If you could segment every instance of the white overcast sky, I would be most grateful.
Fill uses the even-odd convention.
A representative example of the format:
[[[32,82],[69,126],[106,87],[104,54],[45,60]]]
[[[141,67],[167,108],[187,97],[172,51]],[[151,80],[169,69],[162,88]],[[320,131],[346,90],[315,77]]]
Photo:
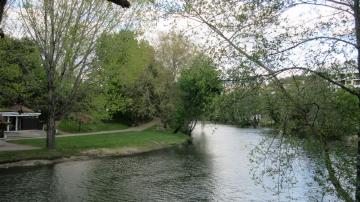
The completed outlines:
[[[200,30],[206,36],[208,30],[206,26],[190,20],[183,17],[175,16],[168,16],[165,18],[158,18],[150,23],[151,24],[144,27],[144,37],[152,43],[157,43],[159,33],[168,33],[175,30],[182,33],[191,35],[191,30],[196,29]],[[295,8],[290,10],[284,14],[290,21],[293,24],[299,24],[300,26],[311,23],[311,20],[321,14],[325,15],[327,11],[326,9],[316,9],[312,6],[308,6],[299,6]],[[9,35],[16,37],[20,37],[24,35],[24,31],[22,28],[21,23],[19,19],[19,9],[17,6],[13,6],[7,9],[5,18],[2,26]],[[194,42],[202,44],[199,40],[200,36],[192,36]]]
[[[165,18],[154,17],[149,14],[144,18],[148,21],[143,22],[140,30],[144,33],[141,38],[143,38],[149,41],[151,45],[156,46],[159,40],[159,35],[169,33],[173,31],[179,32],[189,37],[194,43],[203,48],[211,46],[213,44],[205,43],[205,38],[209,39],[209,34],[210,30],[207,26],[180,16],[168,16]],[[284,13],[283,17],[288,19],[287,23],[289,23],[300,28],[311,27],[320,16],[325,16],[332,10],[324,7],[316,7],[309,5],[301,5],[293,8]],[[22,27],[19,18],[19,8],[15,6],[8,9],[4,24],[3,24],[6,34],[16,37],[21,37],[27,34]],[[299,58],[303,57],[305,52],[299,51],[292,56]],[[219,42],[214,38],[213,42],[216,47]],[[157,13],[161,15],[165,13],[159,12]],[[140,18],[134,21],[141,21]],[[194,29],[197,34],[194,34]],[[165,0],[170,1],[172,0]]]

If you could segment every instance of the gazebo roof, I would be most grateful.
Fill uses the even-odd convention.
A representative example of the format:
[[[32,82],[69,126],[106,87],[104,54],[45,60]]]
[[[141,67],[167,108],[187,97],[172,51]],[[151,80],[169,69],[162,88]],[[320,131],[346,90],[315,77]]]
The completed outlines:
[[[0,108],[0,112],[14,112],[29,113],[34,113],[34,111],[24,106],[19,104],[16,104],[12,106],[7,108]]]

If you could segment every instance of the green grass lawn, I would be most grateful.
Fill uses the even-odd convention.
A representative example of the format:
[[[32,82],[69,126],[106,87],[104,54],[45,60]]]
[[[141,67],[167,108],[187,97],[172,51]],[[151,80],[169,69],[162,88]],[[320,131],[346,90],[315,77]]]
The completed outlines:
[[[80,154],[80,152],[92,149],[99,149],[110,148],[116,149],[127,148],[148,149],[155,148],[160,145],[171,145],[184,143],[188,140],[188,136],[181,134],[174,134],[166,132],[160,132],[152,129],[140,132],[132,132],[108,134],[68,137],[58,137],[56,140],[56,150],[48,151],[45,147],[45,139],[35,139],[12,141],[12,143],[22,144],[34,146],[43,148],[39,150],[23,151],[0,152],[0,163],[34,159],[54,159],[62,157],[67,157]]]
[[[119,130],[128,128],[128,126],[124,124],[112,121],[95,121],[91,123],[81,124],[79,127],[79,123],[73,120],[67,119],[65,119],[60,121],[58,128],[62,131],[72,133],[92,132],[105,131],[115,130]]]

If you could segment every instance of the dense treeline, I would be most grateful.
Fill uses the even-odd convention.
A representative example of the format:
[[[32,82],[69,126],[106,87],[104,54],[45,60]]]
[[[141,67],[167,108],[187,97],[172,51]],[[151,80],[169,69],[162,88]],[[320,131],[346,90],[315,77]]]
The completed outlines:
[[[129,31],[122,31],[118,33],[104,35],[97,40],[96,51],[96,58],[89,68],[91,72],[79,87],[76,99],[62,119],[71,120],[79,124],[79,130],[82,124],[101,121],[113,120],[130,125],[137,125],[157,117],[161,118],[164,128],[175,131],[181,131],[190,134],[197,121],[201,120],[214,96],[220,94],[222,89],[219,72],[211,59],[200,53],[192,55],[193,58],[188,58],[186,63],[180,59],[182,55],[188,55],[187,48],[192,45],[187,41],[174,33],[157,51],[146,42],[138,39],[136,33]],[[18,102],[28,106],[37,106],[33,109],[43,111],[46,118],[46,99],[47,95],[44,71],[41,67],[40,61],[36,59],[39,55],[37,46],[29,40],[20,40],[8,38],[2,41],[1,56],[4,60],[1,68],[4,78],[2,85],[2,106],[8,106]],[[58,105],[65,104],[67,99],[65,92],[58,97]],[[172,58],[179,57],[176,67],[168,64],[167,58]],[[174,50],[179,49],[178,51],[168,52],[164,49]]]

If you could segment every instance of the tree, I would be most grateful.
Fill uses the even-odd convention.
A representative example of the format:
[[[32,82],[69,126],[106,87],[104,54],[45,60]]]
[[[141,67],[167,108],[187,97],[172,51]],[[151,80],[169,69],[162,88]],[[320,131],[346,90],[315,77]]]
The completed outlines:
[[[41,109],[44,104],[43,99],[46,98],[45,79],[45,72],[41,65],[40,55],[37,47],[30,39],[17,39],[7,38],[0,41],[0,106],[9,106],[15,103],[21,103],[27,106],[37,106],[37,110]]]
[[[180,33],[176,33],[175,31],[172,31],[168,34],[164,34],[160,36],[160,41],[155,51],[156,55],[156,59],[164,68],[168,68],[172,72],[174,81],[179,77],[180,71],[190,65],[192,61],[193,61],[197,54],[196,48],[184,35]]]
[[[151,101],[152,97],[153,79],[151,68],[154,61],[154,52],[152,47],[145,41],[138,41],[134,32],[128,31],[124,31],[109,35],[104,35],[99,39],[96,51],[97,65],[97,70],[93,76],[97,78],[97,83],[101,83],[103,94],[99,96],[104,96],[105,100],[105,107],[113,117],[124,119],[132,124],[150,118],[154,115],[154,108]]]
[[[284,135],[278,135],[279,140],[269,139],[273,144],[263,142],[259,144],[252,154],[256,163],[263,162],[276,162],[283,165],[282,171],[272,165],[261,164],[263,169],[268,171],[257,174],[264,175],[271,173],[283,174],[285,169],[291,170],[292,165],[292,160],[297,154],[306,153],[313,157],[313,169],[316,174],[314,177],[323,187],[324,191],[328,192],[328,182],[333,183],[338,180],[339,185],[336,189],[344,189],[342,190],[335,190],[337,193],[343,191],[353,193],[355,186],[355,175],[353,175],[355,169],[356,153],[353,149],[349,149],[347,140],[350,134],[356,134],[359,120],[359,115],[350,111],[357,111],[357,100],[348,93],[336,88],[320,78],[314,75],[303,75],[301,76],[295,76],[282,79],[287,91],[297,100],[298,104],[302,105],[302,110],[292,103],[287,101],[275,85],[269,84],[264,90],[268,112],[275,121],[275,127],[281,130]],[[329,144],[328,149],[332,151],[329,155],[330,159],[319,156],[323,151],[322,140],[317,138],[319,132]],[[281,147],[284,151],[290,151],[289,155],[274,151],[277,147]],[[292,180],[280,180],[286,182]],[[286,178],[286,176],[281,176],[282,179]],[[265,152],[265,156],[260,155]]]
[[[86,1],[80,1],[68,0],[60,1],[46,0],[41,2],[35,1],[23,1],[21,6],[25,9],[21,14],[25,26],[29,35],[36,43],[40,50],[41,59],[42,65],[46,72],[47,88],[48,99],[47,104],[47,111],[48,115],[47,126],[47,147],[51,149],[55,148],[55,121],[59,119],[67,113],[73,104],[79,97],[79,91],[86,86],[81,85],[84,80],[90,79],[88,76],[92,70],[90,65],[93,60],[93,56],[97,39],[101,34],[106,33],[114,29],[119,23],[121,12],[111,5],[96,0]]]
[[[260,90],[251,88],[241,87],[237,88],[228,90],[228,92],[224,92],[220,97],[219,95],[213,104],[213,109],[210,113],[210,119],[217,122],[229,124],[235,124],[244,127],[251,127],[249,126],[257,127],[259,124],[259,115],[263,114],[262,101],[262,97],[260,94]]]
[[[183,69],[189,68],[199,53],[197,51],[197,47],[187,38],[182,33],[173,31],[168,34],[161,34],[159,44],[155,48],[155,55],[156,63],[153,68],[156,70],[155,87],[155,103],[157,115],[162,121],[164,128],[170,128],[173,117],[173,115],[176,111],[176,107],[179,96],[179,90],[176,81],[179,79],[180,73]]]
[[[359,0],[345,1],[311,1],[297,0],[288,2],[280,1],[191,1],[185,0],[186,15],[207,26],[218,40],[221,48],[226,48],[224,52],[236,58],[238,63],[247,65],[255,70],[254,74],[260,71],[264,74],[269,75],[286,99],[294,104],[299,112],[305,117],[307,108],[303,106],[287,91],[282,82],[277,76],[281,72],[293,70],[299,70],[312,73],[350,93],[360,101],[359,90],[350,87],[343,84],[329,74],[329,70],[343,71],[345,66],[360,73],[360,25]],[[279,19],[286,22],[282,15],[288,10],[303,5],[315,6],[330,12],[326,16],[318,15],[316,25],[309,28],[304,24],[293,26],[289,23],[282,24]],[[319,130],[314,139],[321,139],[323,157],[328,163],[327,169],[329,173],[333,173],[332,161],[329,157],[329,142]],[[336,177],[330,175],[330,181],[341,198],[347,201],[353,200],[350,193],[344,190]],[[357,160],[356,200],[360,201],[360,143],[359,141]],[[304,46],[311,47],[300,51],[308,53],[302,59],[301,63],[293,60],[288,56],[294,54],[293,49],[298,48],[304,48]],[[339,56],[347,59],[341,62],[337,60]],[[225,42],[225,46],[220,45]],[[317,51],[313,50],[315,46]]]
[[[179,100],[176,106],[176,111],[174,119],[175,133],[180,130],[181,130],[190,135],[197,123],[202,117],[205,113],[209,107],[215,96],[220,94],[222,91],[222,83],[220,79],[220,73],[216,69],[212,61],[204,56],[201,56],[194,60],[190,68],[182,70],[178,81],[179,91]]]

